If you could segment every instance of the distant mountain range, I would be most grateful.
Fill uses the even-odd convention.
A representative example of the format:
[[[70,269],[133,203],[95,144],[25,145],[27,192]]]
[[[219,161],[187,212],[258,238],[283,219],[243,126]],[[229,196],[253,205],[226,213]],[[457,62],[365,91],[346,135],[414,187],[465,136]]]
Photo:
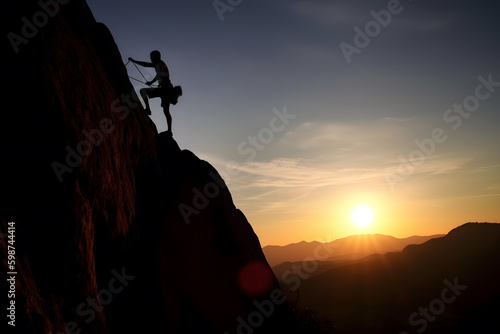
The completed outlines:
[[[324,258],[320,255],[321,259],[316,260],[328,261],[351,260],[358,259],[376,253],[383,254],[389,252],[397,252],[401,251],[407,246],[413,244],[421,244],[431,239],[444,236],[444,234],[425,236],[413,236],[401,239],[386,235],[378,234],[368,234],[366,235],[355,235],[339,239],[326,243],[321,243],[316,241],[310,242],[304,241],[283,246],[267,246],[263,248],[264,253],[271,267],[278,265],[284,262],[291,262],[302,261],[310,257],[314,257],[315,252],[319,252],[319,254],[329,254],[328,258]],[[319,250],[318,248],[323,249],[328,253]]]
[[[406,246],[402,251],[371,255],[353,260],[346,260],[313,262],[311,258],[299,262],[285,263],[273,268],[289,299],[296,307],[311,310],[332,320],[338,334],[385,333],[395,334],[432,333],[500,333],[500,324],[497,319],[500,312],[500,224],[480,223],[469,223],[452,230],[443,237],[431,238],[422,244]],[[371,240],[391,240],[386,236],[370,236]]]

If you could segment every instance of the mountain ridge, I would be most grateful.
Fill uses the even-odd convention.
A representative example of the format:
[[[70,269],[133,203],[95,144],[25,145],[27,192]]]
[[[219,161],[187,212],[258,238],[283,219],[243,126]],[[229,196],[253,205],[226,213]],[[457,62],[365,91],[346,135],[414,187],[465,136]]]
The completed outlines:
[[[331,265],[331,269],[321,267],[321,262],[315,267],[320,273],[312,272],[307,279],[300,279],[296,276],[288,275],[282,277],[281,282],[288,292],[288,297],[293,300],[297,300],[297,290],[301,290],[298,306],[311,309],[334,319],[339,333],[353,334],[369,333],[378,334],[405,331],[409,333],[423,332],[430,333],[491,333],[500,328],[495,316],[500,310],[500,269],[498,265],[500,257],[500,223],[466,223],[452,230],[443,237],[431,239],[419,245],[409,245],[402,251],[383,254],[373,254],[364,258],[339,264],[331,263],[322,263],[326,266]],[[443,311],[431,313],[433,321],[426,320],[420,313],[420,307],[431,305],[431,311],[434,304],[443,306]],[[441,301],[444,289],[451,286],[461,287],[452,302],[446,303]]]
[[[437,237],[446,235],[446,233],[442,234],[422,235],[414,234],[416,235],[411,235],[407,237],[396,237],[388,234],[376,233],[368,233],[364,234],[354,234],[339,238],[327,242],[323,242],[315,240],[307,241],[308,240],[303,240],[296,242],[289,243],[282,245],[273,244],[269,244],[263,247],[263,248],[268,247],[285,247],[287,246],[308,243],[315,243],[313,242],[322,243],[328,243],[344,239],[346,238],[362,236],[385,236],[392,237],[398,239],[407,239],[416,237],[420,237],[437,236]]]
[[[445,234],[438,234],[427,236],[420,236],[416,235],[404,238],[397,238],[389,235],[379,234],[359,234],[341,238],[328,242],[310,241],[312,242],[303,241],[282,246],[267,246],[263,247],[263,251],[272,268],[284,262],[292,262],[301,261],[313,254],[315,249],[321,245],[334,250],[329,257],[330,260],[338,260],[360,258],[375,253],[384,253],[394,251],[401,251],[407,246],[411,244],[419,244],[434,238],[442,237]],[[320,259],[324,261],[327,259]]]

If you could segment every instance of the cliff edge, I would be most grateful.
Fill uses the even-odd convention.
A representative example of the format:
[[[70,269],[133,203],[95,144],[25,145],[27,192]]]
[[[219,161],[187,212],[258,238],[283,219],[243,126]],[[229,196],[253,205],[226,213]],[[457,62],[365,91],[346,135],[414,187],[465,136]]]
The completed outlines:
[[[122,58],[109,30],[95,19],[84,0],[7,1],[1,3],[3,43],[2,77],[9,82],[3,89],[5,106],[0,117],[0,155],[2,159],[0,175],[0,221],[2,236],[1,253],[4,272],[10,272],[8,246],[9,225],[15,224],[16,273],[15,326],[7,326],[7,331],[32,333],[294,333],[295,321],[261,249],[258,238],[242,212],[235,207],[227,186],[213,167],[190,152],[182,149],[168,133],[157,133],[155,126],[145,113],[129,80]],[[9,282],[2,278],[1,291],[9,291]],[[2,298],[2,310],[8,306]]]

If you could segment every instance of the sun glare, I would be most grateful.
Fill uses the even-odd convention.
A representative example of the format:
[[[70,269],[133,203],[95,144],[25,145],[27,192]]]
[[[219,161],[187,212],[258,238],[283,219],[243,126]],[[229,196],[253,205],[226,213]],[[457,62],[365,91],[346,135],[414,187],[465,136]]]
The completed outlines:
[[[351,220],[359,227],[366,227],[370,225],[373,220],[374,216],[374,213],[370,206],[364,205],[358,205],[352,212],[351,216]]]

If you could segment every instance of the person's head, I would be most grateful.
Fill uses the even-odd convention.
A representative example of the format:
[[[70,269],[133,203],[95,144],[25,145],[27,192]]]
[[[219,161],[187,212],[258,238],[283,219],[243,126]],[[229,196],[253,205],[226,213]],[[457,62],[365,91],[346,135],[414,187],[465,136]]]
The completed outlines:
[[[152,62],[157,62],[161,60],[161,53],[159,51],[155,50],[150,53],[150,58]]]

